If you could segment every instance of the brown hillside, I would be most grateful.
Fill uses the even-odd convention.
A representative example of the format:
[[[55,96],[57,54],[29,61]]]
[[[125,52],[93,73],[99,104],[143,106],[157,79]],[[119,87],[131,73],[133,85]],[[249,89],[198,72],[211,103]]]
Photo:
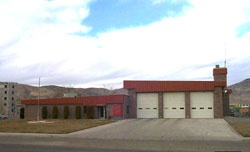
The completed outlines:
[[[120,94],[127,94],[127,90],[123,89],[107,90],[109,89],[101,88],[85,88],[87,89],[81,88],[69,88],[52,85],[48,86],[37,87],[23,84],[18,84],[18,97],[20,100],[27,99],[37,99],[39,96],[39,88],[40,90],[40,97],[41,99],[46,98],[62,98],[65,92],[66,93],[77,93],[77,96],[96,96],[101,95]]]
[[[96,96],[100,95],[119,94],[128,94],[127,90],[122,88],[120,89],[110,90],[103,88],[85,88],[87,89],[81,88],[71,88],[63,87],[52,85],[48,86],[44,86],[40,87],[40,98],[62,98],[65,92],[66,93],[77,93],[78,96]],[[245,104],[250,104],[250,78],[230,86],[227,87],[231,89],[233,91],[230,95],[230,104],[240,104],[238,103]],[[19,100],[28,99],[37,99],[39,95],[39,88],[37,87],[24,84],[17,84],[18,86],[18,96]]]
[[[250,78],[246,79],[240,82],[230,86],[227,87],[231,89],[232,89],[232,93],[230,95],[230,104],[250,104]]]

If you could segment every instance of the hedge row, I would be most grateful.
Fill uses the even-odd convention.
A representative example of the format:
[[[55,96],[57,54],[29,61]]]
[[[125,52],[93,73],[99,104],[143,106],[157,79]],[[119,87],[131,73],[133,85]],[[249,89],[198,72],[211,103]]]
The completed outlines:
[[[57,119],[58,117],[58,110],[57,106],[53,106],[52,113],[52,117],[53,119]]]
[[[22,107],[20,110],[20,119],[24,119],[25,108]]]
[[[81,119],[81,107],[80,106],[76,106],[75,113],[76,119]]]
[[[64,106],[64,119],[68,119],[69,117],[69,107],[68,106]]]
[[[87,108],[83,110],[87,110],[83,112],[86,113],[87,120],[88,119],[94,119],[94,107],[85,107]],[[77,119],[81,119],[82,117],[82,110],[81,106],[76,106],[75,109],[75,118]],[[70,106],[64,106],[63,114],[63,118],[66,119],[70,118],[69,117],[70,112],[69,107]],[[58,116],[59,111],[57,106],[53,106],[52,111],[52,118],[57,120]],[[43,106],[42,109],[42,119],[47,119],[48,117],[48,111],[47,106]],[[23,112],[24,114],[24,111]]]
[[[47,119],[48,113],[47,107],[45,106],[43,107],[42,108],[42,119]]]

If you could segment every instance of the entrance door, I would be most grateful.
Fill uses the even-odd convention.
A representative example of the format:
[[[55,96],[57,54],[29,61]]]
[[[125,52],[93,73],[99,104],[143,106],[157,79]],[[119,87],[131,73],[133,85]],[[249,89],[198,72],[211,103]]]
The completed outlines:
[[[98,106],[98,118],[101,119],[105,119],[106,115],[106,107],[104,106]]]

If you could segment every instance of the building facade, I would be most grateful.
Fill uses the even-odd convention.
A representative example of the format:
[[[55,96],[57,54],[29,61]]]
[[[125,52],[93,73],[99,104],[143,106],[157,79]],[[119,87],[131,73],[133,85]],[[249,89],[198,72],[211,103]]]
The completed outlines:
[[[92,119],[124,119],[128,118],[128,111],[126,110],[128,107],[128,96],[126,95],[108,95],[106,96],[89,96],[83,97],[65,98],[43,99],[39,99],[22,100],[21,103],[25,105],[25,109],[24,118],[27,119],[33,119],[42,118],[42,110],[45,106],[47,110],[47,118],[52,118],[53,108],[54,107],[56,106],[58,110],[58,118],[64,119],[64,111],[65,107],[68,107],[69,111],[69,119],[74,118],[76,118],[76,107],[80,106],[81,112],[81,118]],[[38,107],[39,109],[39,115],[38,112]]]
[[[130,99],[130,103],[129,105],[131,110],[129,116],[131,118],[221,118],[228,114],[229,104],[229,93],[226,89],[227,83],[227,68],[221,68],[217,66],[213,69],[214,81],[124,81],[124,88],[128,89]]]
[[[4,83],[0,83],[0,114],[2,114],[8,116],[10,118],[19,118],[19,111],[17,107],[18,103],[17,94],[17,83],[13,83],[5,82]]]
[[[82,112],[82,118],[90,118],[89,113],[91,113],[91,118],[112,119],[139,118],[222,118],[229,114],[229,94],[232,91],[227,89],[227,68],[221,68],[217,65],[213,70],[214,81],[129,81],[124,81],[123,87],[128,90],[128,95],[119,95],[97,96],[67,98],[24,100],[22,102],[25,106],[25,118],[30,119],[35,119],[38,115],[38,106],[39,108],[40,118],[42,111],[42,107],[46,106],[48,109],[48,117],[51,118],[53,106],[57,106],[59,110],[59,118],[63,118],[63,110],[65,106],[69,106],[70,112],[70,118],[74,118],[75,108],[77,106],[81,106]]]

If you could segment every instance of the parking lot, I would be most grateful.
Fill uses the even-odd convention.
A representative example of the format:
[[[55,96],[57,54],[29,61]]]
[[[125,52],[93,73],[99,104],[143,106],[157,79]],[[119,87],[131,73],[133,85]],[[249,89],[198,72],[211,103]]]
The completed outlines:
[[[123,120],[114,123],[85,130],[72,133],[67,136],[72,137],[91,139],[122,139],[145,140],[173,140],[171,141],[180,140],[193,140],[214,141],[218,140],[219,141],[237,141],[242,140],[242,136],[237,133],[224,119],[129,119]]]

